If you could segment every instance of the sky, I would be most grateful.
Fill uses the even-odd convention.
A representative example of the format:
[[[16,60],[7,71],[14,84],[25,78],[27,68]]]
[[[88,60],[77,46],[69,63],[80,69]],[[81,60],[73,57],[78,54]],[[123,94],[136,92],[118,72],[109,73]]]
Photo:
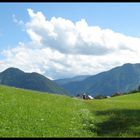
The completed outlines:
[[[2,71],[9,67],[15,67],[27,72],[37,72],[51,79],[57,79],[71,77],[79,75],[93,75],[113,68],[124,64],[125,63],[140,63],[140,3],[64,3],[34,3],[17,3],[0,3],[0,43],[0,71]]]

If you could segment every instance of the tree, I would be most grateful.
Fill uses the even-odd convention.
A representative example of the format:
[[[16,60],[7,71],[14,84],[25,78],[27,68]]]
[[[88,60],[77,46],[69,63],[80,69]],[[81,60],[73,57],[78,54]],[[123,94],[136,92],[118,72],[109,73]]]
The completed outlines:
[[[140,84],[138,87],[138,91],[140,91]]]

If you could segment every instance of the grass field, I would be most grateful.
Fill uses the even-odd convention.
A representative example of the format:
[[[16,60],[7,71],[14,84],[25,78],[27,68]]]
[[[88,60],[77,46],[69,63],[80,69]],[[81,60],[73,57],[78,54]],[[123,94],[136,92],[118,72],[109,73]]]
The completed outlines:
[[[5,86],[0,86],[0,137],[140,137],[140,93],[130,94],[111,98],[105,99],[87,100],[77,99],[62,95],[50,94],[26,90],[13,88]]]

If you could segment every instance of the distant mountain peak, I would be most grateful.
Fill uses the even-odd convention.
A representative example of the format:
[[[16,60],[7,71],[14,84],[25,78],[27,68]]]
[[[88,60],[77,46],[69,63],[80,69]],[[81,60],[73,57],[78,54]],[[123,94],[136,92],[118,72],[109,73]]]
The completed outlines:
[[[5,71],[21,71],[24,72],[18,68],[12,67],[10,67],[4,70]]]
[[[0,84],[11,86],[15,86],[13,87],[28,89],[40,91],[53,93],[62,94],[67,94],[67,92],[61,87],[54,82],[49,79],[46,77],[42,75],[35,72],[30,73],[26,73],[23,71],[19,69],[14,67],[9,67],[11,68],[8,68],[2,72],[0,74]]]

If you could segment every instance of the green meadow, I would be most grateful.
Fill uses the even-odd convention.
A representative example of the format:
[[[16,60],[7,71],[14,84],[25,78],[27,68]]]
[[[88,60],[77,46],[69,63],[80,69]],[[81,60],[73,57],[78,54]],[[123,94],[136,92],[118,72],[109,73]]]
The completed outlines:
[[[63,95],[51,94],[40,92],[15,88],[6,86],[0,86],[0,137],[140,137],[140,93],[137,93],[119,96],[106,99],[102,99],[86,100],[74,98]]]

